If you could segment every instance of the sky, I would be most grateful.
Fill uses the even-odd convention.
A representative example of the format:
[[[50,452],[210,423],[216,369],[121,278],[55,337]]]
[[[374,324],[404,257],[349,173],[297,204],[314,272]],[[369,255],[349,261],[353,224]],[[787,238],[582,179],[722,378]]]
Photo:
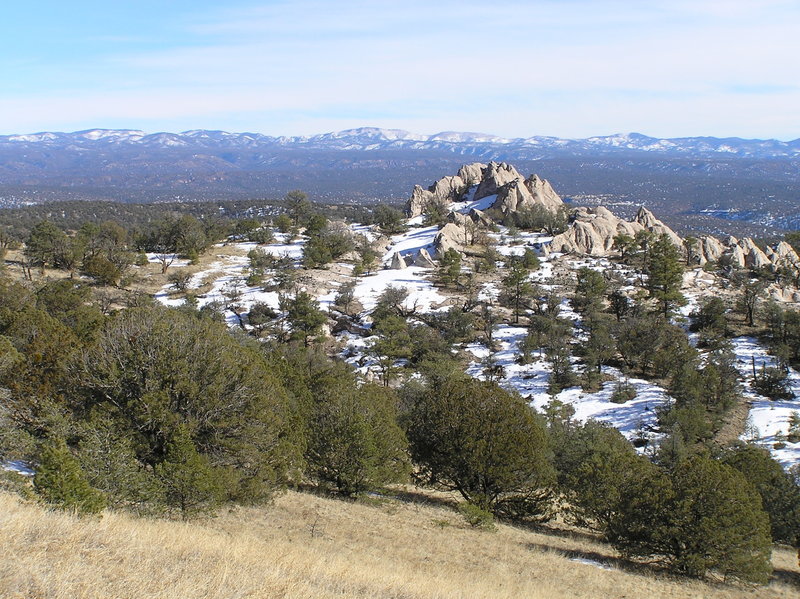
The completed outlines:
[[[631,132],[661,137],[700,136],[800,139],[800,2],[794,0],[506,0],[502,2],[463,0],[286,0],[282,1],[220,0],[34,0],[4,3],[0,31],[0,134],[79,130],[95,128],[140,129],[148,132],[211,129],[279,135],[308,135],[364,126],[402,129],[423,134],[451,131],[483,132],[512,138],[545,135],[573,138]]]

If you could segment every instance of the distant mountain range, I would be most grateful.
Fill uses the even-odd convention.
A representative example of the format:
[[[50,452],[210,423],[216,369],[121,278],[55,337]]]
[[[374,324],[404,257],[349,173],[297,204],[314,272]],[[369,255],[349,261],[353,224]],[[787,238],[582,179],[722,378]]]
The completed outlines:
[[[573,156],[643,152],[675,156],[711,157],[719,155],[761,159],[768,158],[791,158],[800,156],[800,139],[790,141],[703,137],[670,138],[666,139],[632,133],[576,139],[537,136],[525,138],[504,138],[487,134],[463,132],[443,132],[432,135],[421,135],[401,130],[365,127],[310,136],[277,137],[254,133],[231,133],[222,131],[194,130],[177,133],[161,133],[147,134],[143,131],[97,129],[68,133],[45,132],[32,134],[0,136],[0,146],[11,148],[30,147],[100,149],[131,147],[159,149],[232,150],[266,150],[280,148],[362,151],[390,150],[445,151],[457,154],[479,156],[486,159],[533,160],[559,155]]]
[[[550,180],[560,194],[581,204],[604,203],[624,213],[645,204],[678,229],[765,236],[781,229],[800,227],[800,139],[791,141],[701,137],[661,139],[634,133],[576,139],[546,137],[506,138],[476,133],[450,132],[420,135],[400,130],[367,127],[304,137],[276,137],[259,134],[201,130],[147,134],[141,131],[96,129],[69,133],[48,132],[0,136],[0,206],[10,207],[53,200],[188,201],[268,197],[276,199],[292,189],[303,189],[319,201],[359,203],[382,201],[398,202],[407,198],[414,184],[427,185],[465,162],[507,161],[526,174],[535,172]]]

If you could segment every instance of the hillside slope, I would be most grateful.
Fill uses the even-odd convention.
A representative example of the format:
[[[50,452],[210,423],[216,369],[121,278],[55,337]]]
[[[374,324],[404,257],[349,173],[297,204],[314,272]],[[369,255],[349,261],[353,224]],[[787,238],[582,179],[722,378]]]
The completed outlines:
[[[344,502],[289,491],[267,509],[237,509],[210,521],[189,524],[136,518],[108,512],[100,519],[79,519],[63,513],[50,512],[7,495],[0,495],[0,597],[97,598],[277,597],[330,598],[338,597],[451,598],[705,597],[726,599],[756,595],[750,588],[668,577],[648,570],[621,569],[611,549],[589,537],[569,534],[543,534],[500,524],[496,533],[469,529],[456,513],[431,499],[407,501],[390,499],[369,505]],[[772,554],[776,572],[771,584],[756,591],[759,598],[794,598],[800,576],[792,551],[779,549]]]

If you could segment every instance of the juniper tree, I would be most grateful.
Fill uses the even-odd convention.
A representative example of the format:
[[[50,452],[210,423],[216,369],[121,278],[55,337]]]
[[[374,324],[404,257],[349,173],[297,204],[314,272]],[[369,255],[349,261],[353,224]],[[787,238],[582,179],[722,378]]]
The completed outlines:
[[[467,501],[492,512],[542,517],[546,512],[545,502],[547,491],[555,480],[546,433],[542,419],[525,401],[494,384],[459,376],[449,376],[423,388],[410,399],[405,421],[412,459],[417,467],[417,475],[420,480],[437,487],[458,492]]]
[[[157,307],[129,309],[110,322],[93,343],[69,365],[75,382],[68,398],[78,413],[102,412],[113,419],[117,430],[130,440],[138,461],[151,471],[167,458],[170,443],[184,442],[182,435],[189,434],[198,452],[208,459],[217,472],[224,472],[227,497],[237,501],[258,502],[265,500],[285,480],[287,469],[297,460],[295,439],[290,428],[289,399],[285,390],[272,374],[260,348],[243,336],[233,336],[224,324],[212,321],[197,313]],[[183,426],[187,431],[176,431]]]
[[[767,450],[751,444],[735,446],[723,454],[723,461],[743,474],[759,493],[762,501],[764,510],[769,515],[772,541],[797,546],[800,542],[800,487],[778,462],[772,458]]]
[[[164,459],[156,465],[155,472],[164,489],[164,499],[168,508],[178,510],[183,520],[202,514],[212,514],[224,498],[224,473],[213,468],[207,457],[198,452],[187,425],[181,423],[173,432],[172,437],[167,445]]]
[[[344,496],[352,496],[379,488],[389,483],[402,482],[408,475],[407,441],[397,422],[397,396],[389,389],[373,385],[357,386],[351,376],[333,381],[315,394],[309,427],[309,440],[306,456],[309,475]]]
[[[58,438],[49,440],[43,447],[34,478],[34,489],[36,493],[43,501],[57,508],[82,514],[89,514],[96,513],[105,508],[106,502],[102,493],[91,487],[78,461],[71,453],[63,439]]]

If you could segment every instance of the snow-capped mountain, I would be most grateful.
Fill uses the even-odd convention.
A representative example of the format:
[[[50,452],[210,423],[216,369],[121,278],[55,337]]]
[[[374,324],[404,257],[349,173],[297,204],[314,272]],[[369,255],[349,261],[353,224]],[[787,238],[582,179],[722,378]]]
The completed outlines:
[[[541,136],[509,139],[482,133],[458,132],[442,132],[431,135],[422,135],[401,130],[365,127],[309,136],[276,137],[255,133],[233,133],[221,131],[193,130],[180,133],[161,133],[147,134],[141,131],[96,129],[69,133],[45,132],[30,134],[0,136],[0,146],[39,145],[54,147],[62,145],[93,146],[139,146],[161,148],[180,147],[204,149],[257,148],[267,149],[276,147],[366,151],[392,149],[448,151],[457,154],[472,155],[487,159],[516,160],[539,159],[553,155],[587,155],[643,152],[675,156],[709,157],[716,155],[755,158],[788,158],[800,156],[800,139],[790,141],[703,137],[663,139],[632,133],[576,139],[565,139]]]

